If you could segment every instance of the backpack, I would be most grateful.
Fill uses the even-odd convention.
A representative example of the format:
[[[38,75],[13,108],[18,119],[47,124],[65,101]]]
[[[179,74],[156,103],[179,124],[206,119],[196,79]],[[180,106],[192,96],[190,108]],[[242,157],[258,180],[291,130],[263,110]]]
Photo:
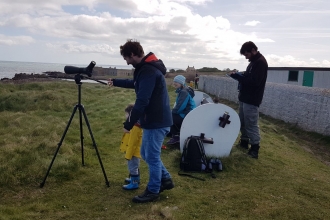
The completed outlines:
[[[181,156],[180,165],[180,169],[181,169],[178,174],[181,175],[187,176],[201,180],[205,181],[205,179],[193,176],[189,174],[183,173],[181,172],[202,172],[211,173],[212,178],[215,178],[215,176],[212,172],[212,168],[210,169],[205,153],[204,147],[202,139],[198,136],[189,136],[185,141],[182,154]]]
[[[183,149],[183,152],[181,156],[180,167],[181,170],[186,171],[203,171],[207,170],[207,161],[202,140],[197,136],[189,136],[185,141]]]

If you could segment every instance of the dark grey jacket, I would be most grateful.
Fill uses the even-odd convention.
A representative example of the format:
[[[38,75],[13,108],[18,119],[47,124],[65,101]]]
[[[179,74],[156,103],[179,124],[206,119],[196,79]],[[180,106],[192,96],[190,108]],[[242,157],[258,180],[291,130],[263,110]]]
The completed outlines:
[[[238,99],[242,102],[253,105],[258,106],[261,104],[263,97],[266,82],[267,78],[268,65],[266,60],[263,55],[258,52],[257,54],[250,59],[250,63],[247,67],[243,75],[239,75],[235,78],[240,82],[240,87]]]

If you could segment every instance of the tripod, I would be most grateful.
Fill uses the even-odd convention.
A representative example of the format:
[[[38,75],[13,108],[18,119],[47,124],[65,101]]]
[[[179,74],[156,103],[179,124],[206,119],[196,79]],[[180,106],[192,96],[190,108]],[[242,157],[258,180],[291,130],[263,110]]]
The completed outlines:
[[[75,81],[78,86],[78,104],[76,104],[74,108],[68,123],[62,136],[52,160],[42,183],[41,182],[40,187],[41,189],[44,185],[49,174],[51,168],[57,155],[67,132],[69,128],[73,118],[78,108],[79,112],[80,136],[81,145],[82,159],[82,163],[83,167],[85,165],[84,160],[84,153],[83,142],[84,136],[83,138],[82,119],[82,115],[84,116],[85,122],[88,128],[93,144],[93,146],[96,151],[97,156],[104,175],[105,181],[107,186],[109,187],[109,182],[106,175],[103,164],[102,163],[92,132],[84,107],[81,103],[81,84],[82,86],[81,79],[84,77],[79,74],[75,74]],[[101,82],[99,82],[105,84],[107,83]]]

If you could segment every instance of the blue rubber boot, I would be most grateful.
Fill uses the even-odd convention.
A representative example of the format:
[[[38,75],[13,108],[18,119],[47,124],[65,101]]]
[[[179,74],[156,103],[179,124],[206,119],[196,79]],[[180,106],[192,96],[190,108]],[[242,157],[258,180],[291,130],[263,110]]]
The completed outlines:
[[[125,183],[128,184],[131,182],[131,176],[130,176],[126,178],[125,179]]]
[[[140,176],[141,175],[132,175],[130,176],[131,182],[129,184],[125,185],[124,184],[122,188],[126,190],[134,190],[139,188]]]
[[[130,176],[126,178],[125,179],[125,183],[127,184],[131,183],[131,176]],[[139,178],[138,183],[140,183],[140,179]]]
[[[127,184],[131,183],[131,174],[128,174],[130,175],[126,178],[125,179],[125,183]],[[138,177],[140,175],[140,171],[138,169]],[[140,177],[138,180],[138,183],[140,183]]]

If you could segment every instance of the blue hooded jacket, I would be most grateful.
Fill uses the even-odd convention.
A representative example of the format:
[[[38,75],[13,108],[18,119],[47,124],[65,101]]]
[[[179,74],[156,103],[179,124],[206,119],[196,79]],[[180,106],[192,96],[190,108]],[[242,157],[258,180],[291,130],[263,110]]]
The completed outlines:
[[[192,88],[185,86],[182,87],[177,89],[176,92],[177,93],[178,93],[176,100],[176,103],[172,111],[173,114],[178,114],[182,117],[180,118],[185,118],[185,117],[189,112],[195,108],[197,107],[193,98],[195,94],[194,95],[194,91]]]
[[[123,127],[127,130],[130,130],[139,119],[142,128],[147,129],[154,129],[168,127],[172,126],[172,117],[168,93],[164,75],[166,74],[166,68],[162,61],[157,58],[153,53],[149,53],[142,59],[140,63],[135,66],[133,80],[129,79],[114,79],[112,85],[125,88],[135,88],[136,100],[133,108]]]

